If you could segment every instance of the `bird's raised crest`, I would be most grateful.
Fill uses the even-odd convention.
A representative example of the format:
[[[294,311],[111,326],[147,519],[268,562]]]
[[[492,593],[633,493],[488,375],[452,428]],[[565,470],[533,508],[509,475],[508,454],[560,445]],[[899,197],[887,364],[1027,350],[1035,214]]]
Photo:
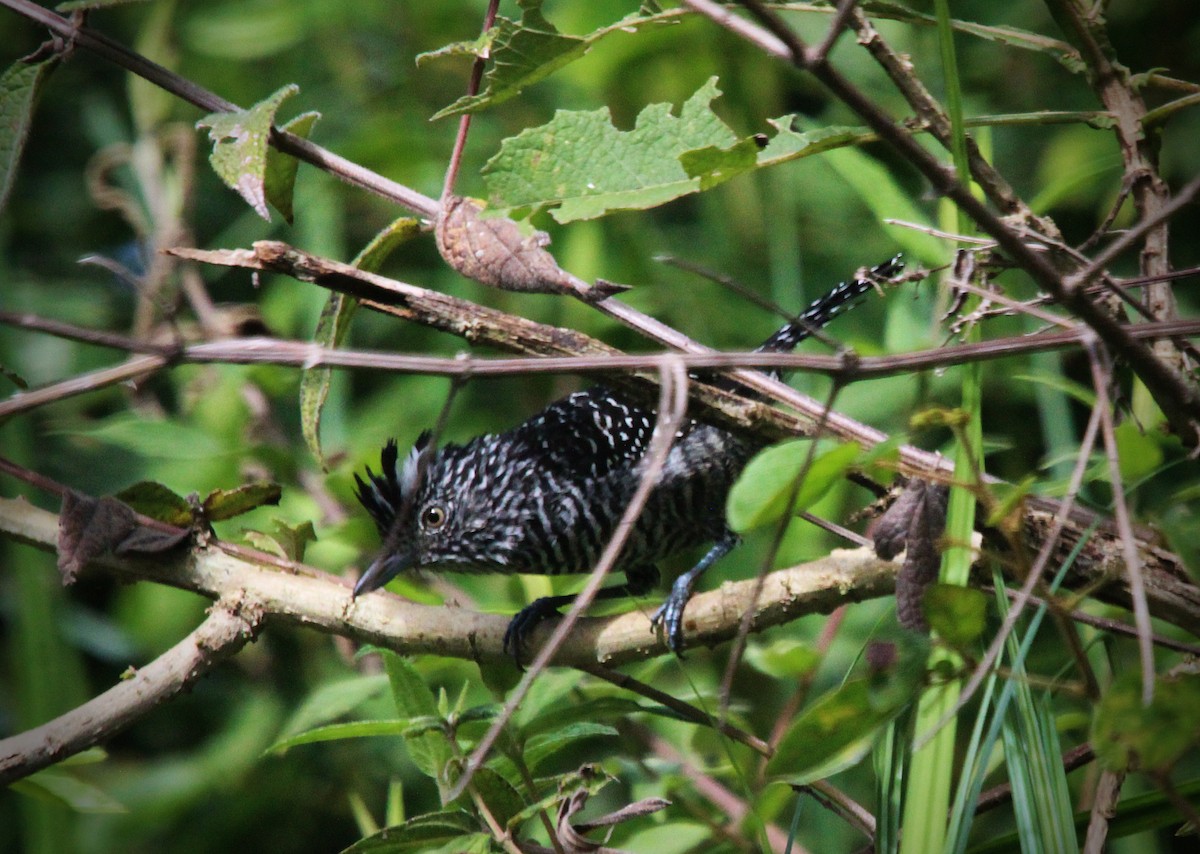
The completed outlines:
[[[367,467],[365,473],[367,477],[366,482],[355,473],[356,496],[372,517],[381,533],[385,533],[396,517],[416,496],[425,465],[433,451],[431,431],[426,430],[421,433],[406,457],[402,466],[399,465],[399,453],[396,441],[392,439],[385,444],[380,456],[381,471],[377,474]]]

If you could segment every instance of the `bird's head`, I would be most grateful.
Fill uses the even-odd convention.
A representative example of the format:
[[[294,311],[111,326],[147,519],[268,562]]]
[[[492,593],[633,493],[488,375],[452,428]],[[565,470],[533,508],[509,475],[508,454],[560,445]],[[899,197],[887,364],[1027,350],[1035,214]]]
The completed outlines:
[[[483,436],[463,446],[451,444],[439,449],[434,446],[429,431],[422,433],[401,465],[395,441],[388,441],[381,454],[381,471],[377,475],[367,467],[365,480],[355,475],[357,497],[375,521],[383,542],[379,553],[355,585],[354,596],[378,589],[402,572],[413,569],[503,570],[507,564],[509,550],[522,524],[513,521],[512,495],[505,475],[494,475],[507,469],[497,458],[496,437]]]

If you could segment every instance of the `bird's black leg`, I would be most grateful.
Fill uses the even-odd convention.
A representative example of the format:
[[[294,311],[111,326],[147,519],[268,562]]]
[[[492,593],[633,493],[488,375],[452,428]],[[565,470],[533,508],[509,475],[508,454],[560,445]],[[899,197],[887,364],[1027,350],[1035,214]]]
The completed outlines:
[[[518,668],[522,667],[521,653],[527,639],[539,623],[548,617],[558,615],[558,609],[575,601],[577,594],[566,594],[539,598],[520,610],[511,620],[506,630],[503,641],[504,652],[513,656]],[[654,587],[658,580],[658,572],[655,566],[641,566],[625,570],[626,583],[605,588],[598,591],[593,601],[599,601],[644,594]]]
[[[652,626],[656,628],[661,624],[667,645],[673,652],[682,657],[683,647],[683,611],[691,597],[697,580],[710,566],[733,549],[741,539],[728,529],[695,566],[677,578],[663,604],[652,617]]]

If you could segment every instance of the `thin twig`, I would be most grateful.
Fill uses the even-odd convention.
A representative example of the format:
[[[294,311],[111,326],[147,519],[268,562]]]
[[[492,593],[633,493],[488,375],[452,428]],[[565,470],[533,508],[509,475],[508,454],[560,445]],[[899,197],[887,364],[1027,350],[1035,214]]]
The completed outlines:
[[[667,692],[661,691],[633,677],[602,665],[589,665],[576,668],[621,688],[646,697],[668,708],[694,723],[712,728],[724,735],[745,745],[761,755],[765,760],[773,754],[773,749],[765,742],[753,735],[742,730],[723,720],[715,720],[702,710],[673,696]]]
[[[1115,816],[1122,786],[1125,776],[1124,772],[1103,771],[1097,784],[1084,843],[1081,854],[1103,854],[1107,847],[1107,840],[1110,820]]]
[[[1138,642],[1142,672],[1142,701],[1148,706],[1153,697],[1155,677],[1152,636],[1152,627],[1142,572],[1142,562],[1139,555],[1124,491],[1111,405],[1107,391],[1112,378],[1100,349],[1094,344],[1084,344],[1088,354],[1096,400],[1096,407],[1100,413],[1103,442],[1109,467],[1110,483],[1115,517],[1124,558],[1126,575],[1129,580],[1135,624],[1138,630]]]
[[[839,0],[835,13],[824,38],[818,46],[810,51],[806,61],[810,64],[824,63],[828,55],[847,26],[851,15],[855,9],[857,0]]]
[[[265,611],[251,599],[234,597],[217,603],[202,623],[183,640],[145,666],[134,669],[109,690],[47,723],[0,741],[0,787],[106,741],[164,702],[186,689],[253,640],[263,622]]]
[[[458,174],[470,127],[472,116],[471,111],[466,111],[461,116],[443,184],[442,201],[452,194],[455,182]],[[487,53],[476,56],[473,62],[466,92],[468,98],[477,95],[487,59]],[[486,34],[494,25],[500,0],[489,0],[482,27],[482,33]]]

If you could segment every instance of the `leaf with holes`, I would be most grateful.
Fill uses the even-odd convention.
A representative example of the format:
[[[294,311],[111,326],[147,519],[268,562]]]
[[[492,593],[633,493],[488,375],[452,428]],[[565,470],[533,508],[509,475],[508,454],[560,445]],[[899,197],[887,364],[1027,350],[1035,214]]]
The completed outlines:
[[[217,174],[229,187],[237,192],[263,219],[270,220],[266,184],[270,132],[277,112],[283,100],[300,90],[294,83],[281,88],[268,98],[248,109],[227,113],[212,113],[197,122],[197,128],[207,127],[214,146],[210,161]]]

